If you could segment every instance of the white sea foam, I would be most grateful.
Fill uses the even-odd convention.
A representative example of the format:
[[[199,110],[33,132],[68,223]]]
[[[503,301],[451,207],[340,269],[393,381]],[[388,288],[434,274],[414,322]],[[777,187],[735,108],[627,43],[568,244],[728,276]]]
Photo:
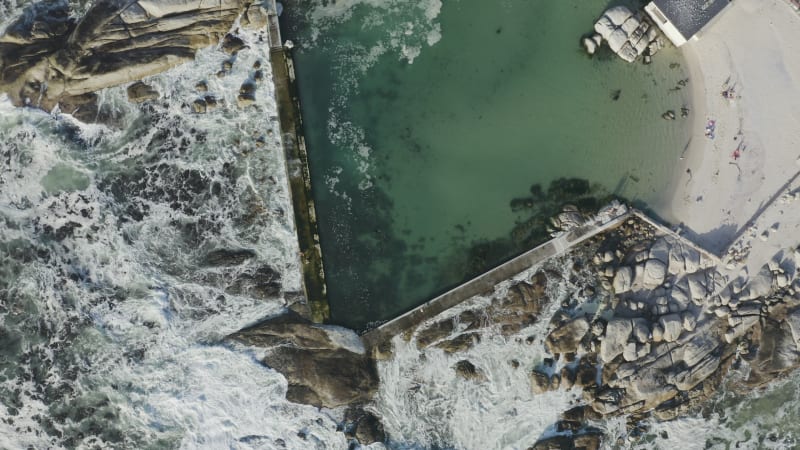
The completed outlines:
[[[299,291],[300,271],[288,190],[271,83],[260,83],[255,107],[243,112],[235,106],[239,85],[252,75],[255,60],[267,61],[268,51],[255,33],[244,36],[252,45],[239,53],[232,72],[222,79],[214,75],[227,55],[215,49],[200,50],[196,62],[144,80],[162,93],[153,106],[157,114],[147,116],[126,101],[124,86],[100,93],[100,104],[122,118],[122,129],[78,123],[70,115],[15,108],[5,98],[0,101],[0,150],[8,155],[0,166],[0,243],[27,242],[42,249],[42,259],[19,263],[3,252],[3,283],[15,292],[0,318],[5,330],[28,341],[28,349],[46,370],[44,385],[18,377],[15,372],[6,372],[0,391],[0,433],[0,448],[100,446],[118,429],[127,448],[136,447],[145,442],[166,447],[199,448],[344,448],[347,442],[329,415],[312,407],[291,404],[285,401],[286,381],[281,375],[261,365],[253,354],[214,344],[227,334],[281,310],[284,298],[258,298],[226,291],[203,277],[234,277],[246,268],[197,268],[196,258],[205,250],[178,245],[186,238],[177,224],[222,216],[219,227],[201,239],[213,238],[218,246],[255,248],[258,260],[278,270],[283,291]],[[242,168],[228,185],[233,198],[250,198],[261,212],[256,226],[246,227],[224,218],[252,205],[209,203],[189,212],[157,197],[175,180],[146,181],[153,197],[140,199],[147,212],[140,221],[120,221],[121,206],[113,195],[121,195],[124,204],[141,194],[133,191],[111,195],[107,171],[123,175],[162,144],[166,150],[158,162],[179,172],[191,170],[220,182],[227,180],[220,172],[227,163]],[[89,176],[89,188],[45,193],[40,181],[58,164]],[[193,85],[204,78],[223,106],[204,115],[191,114],[187,106],[198,96]],[[44,430],[41,421],[53,415],[54,430],[77,439],[66,445]],[[40,236],[62,230],[73,226],[55,245],[39,243]],[[63,384],[71,391],[46,399],[39,393],[45,385],[54,389]],[[16,407],[3,403],[16,391]],[[34,370],[33,363],[21,363],[17,370]],[[264,136],[265,147],[255,147],[257,136]],[[267,80],[270,76],[268,64],[261,64]],[[81,428],[100,426],[77,435]],[[183,154],[175,148],[185,144]]]
[[[408,342],[398,336],[393,339],[395,350],[393,360],[379,363],[379,372],[382,380],[377,406],[393,442],[400,447],[454,446],[461,449],[487,449],[526,448],[550,432],[560,413],[578,402],[580,394],[578,390],[558,390],[535,396],[531,391],[528,376],[531,369],[541,363],[546,354],[540,341],[527,344],[525,336],[545,336],[548,321],[544,320],[507,338],[496,333],[490,328],[484,331],[481,341],[465,352],[450,356],[436,347],[419,351],[414,340]],[[470,360],[487,379],[478,383],[460,378],[452,368],[461,359]],[[425,323],[457,315],[463,310],[478,308],[490,302],[491,298],[478,296]],[[560,305],[560,298],[567,293],[562,287],[548,287],[552,299],[541,317],[549,317]],[[502,295],[514,282],[506,281],[497,288],[497,295]],[[535,267],[514,278],[521,279],[528,278],[539,268]],[[520,368],[514,368],[510,360],[518,360]]]

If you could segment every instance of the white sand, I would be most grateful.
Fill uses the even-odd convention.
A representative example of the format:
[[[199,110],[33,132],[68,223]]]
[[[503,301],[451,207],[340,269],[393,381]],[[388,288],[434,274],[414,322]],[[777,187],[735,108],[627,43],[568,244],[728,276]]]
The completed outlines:
[[[739,246],[753,245],[747,265],[750,272],[766,263],[778,250],[800,244],[800,200],[793,204],[769,201],[784,191],[800,169],[800,15],[784,0],[734,0],[702,33],[699,40],[691,41],[682,47],[689,64],[690,82],[693,92],[693,111],[694,129],[691,142],[682,159],[683,166],[674,184],[674,196],[667,219],[684,225],[685,235],[712,251],[723,254],[736,239]],[[708,119],[716,120],[715,140],[703,135]],[[736,97],[732,102],[720,95],[727,87],[734,87]],[[758,237],[778,222],[777,231],[770,232],[766,242]],[[744,147],[738,160],[734,160],[733,152],[741,142]]]

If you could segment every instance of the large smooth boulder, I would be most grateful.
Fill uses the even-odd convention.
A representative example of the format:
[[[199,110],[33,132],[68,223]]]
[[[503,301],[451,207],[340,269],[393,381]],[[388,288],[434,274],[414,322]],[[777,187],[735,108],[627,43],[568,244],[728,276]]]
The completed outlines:
[[[589,55],[593,55],[596,51],[598,44],[592,39],[587,37],[582,40],[584,47]]]
[[[661,285],[664,281],[667,271],[665,263],[657,259],[650,259],[645,263],[643,278],[643,284],[646,289],[653,289]]]
[[[628,42],[628,36],[621,28],[617,28],[612,32],[610,34],[606,39],[611,50],[617,53],[621,50],[624,45]]]
[[[553,330],[546,338],[545,344],[550,352],[554,354],[565,353],[574,353],[578,351],[580,343],[583,338],[589,330],[589,321],[584,317],[579,317]]]
[[[618,27],[623,25],[633,14],[627,7],[620,5],[607,9],[604,14],[614,25]]]
[[[265,348],[264,364],[281,373],[288,380],[287,400],[322,407],[333,408],[370,400],[377,389],[379,381],[374,361],[368,357],[359,337],[352,331],[339,327],[316,325],[294,313],[289,312],[232,334],[228,339],[252,346]]]
[[[616,28],[616,27],[607,16],[603,16],[594,24],[594,29],[603,39],[607,39]]]
[[[619,355],[623,353],[633,329],[631,320],[620,318],[614,318],[607,324],[605,334],[601,341],[600,350],[600,358],[606,363],[610,362]]]
[[[626,292],[630,290],[633,282],[633,272],[631,268],[626,266],[623,266],[618,269],[614,277],[612,287],[613,285],[614,292],[618,294]]]
[[[663,330],[663,339],[667,342],[673,342],[677,340],[683,330],[683,322],[679,314],[669,314],[659,318],[659,324]]]
[[[639,18],[635,16],[630,16],[626,21],[619,26],[629,36],[640,26],[641,22]]]

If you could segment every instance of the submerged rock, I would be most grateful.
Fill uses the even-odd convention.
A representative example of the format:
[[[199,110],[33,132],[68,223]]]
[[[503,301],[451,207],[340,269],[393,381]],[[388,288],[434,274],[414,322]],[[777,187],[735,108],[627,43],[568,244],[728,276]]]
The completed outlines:
[[[256,257],[255,251],[248,249],[217,249],[207,253],[202,259],[201,265],[206,267],[229,266],[241,265],[248,260]]]
[[[366,412],[361,417],[356,424],[354,434],[359,443],[363,445],[369,445],[378,442],[383,442],[386,440],[386,436],[383,425],[377,417],[373,413]]]
[[[591,432],[584,432],[580,434],[566,434],[558,435],[543,439],[537,442],[527,450],[598,450],[602,443],[602,434],[598,431]]]

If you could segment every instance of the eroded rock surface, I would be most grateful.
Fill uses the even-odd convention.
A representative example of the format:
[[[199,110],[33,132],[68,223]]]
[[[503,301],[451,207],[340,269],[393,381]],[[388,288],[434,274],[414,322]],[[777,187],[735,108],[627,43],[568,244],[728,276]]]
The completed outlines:
[[[93,102],[95,92],[104,88],[128,83],[163,71],[194,58],[196,50],[218,43],[230,30],[234,22],[242,13],[262,6],[252,5],[252,0],[222,0],[212,3],[199,0],[143,0],[137,1],[97,0],[81,19],[74,19],[67,1],[32,3],[0,39],[0,92],[6,92],[14,104],[36,106],[49,111],[58,105],[62,111],[91,119],[97,112]],[[241,48],[237,37],[230,35],[225,44],[225,51],[234,52]]]
[[[289,401],[330,408],[370,401],[378,385],[378,378],[374,361],[367,356],[359,338],[354,332],[339,327],[316,325],[294,313],[289,312],[230,335],[229,339],[249,345],[266,349],[263,363],[284,375],[288,381],[289,387],[286,395]]]

